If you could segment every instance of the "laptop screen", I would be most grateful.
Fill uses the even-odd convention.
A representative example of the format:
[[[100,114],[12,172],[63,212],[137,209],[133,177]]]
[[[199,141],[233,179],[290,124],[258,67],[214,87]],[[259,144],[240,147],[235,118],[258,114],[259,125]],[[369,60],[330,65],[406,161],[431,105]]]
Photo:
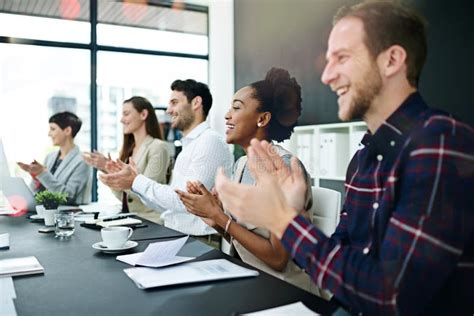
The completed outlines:
[[[10,175],[7,158],[6,157],[2,140],[0,137],[0,177],[10,177]]]

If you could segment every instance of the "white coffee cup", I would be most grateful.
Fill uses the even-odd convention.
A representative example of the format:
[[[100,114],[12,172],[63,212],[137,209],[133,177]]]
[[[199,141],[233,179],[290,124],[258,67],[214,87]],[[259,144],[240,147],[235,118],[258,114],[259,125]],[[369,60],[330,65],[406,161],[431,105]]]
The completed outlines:
[[[133,229],[129,227],[116,226],[114,227],[110,227],[102,228],[101,233],[103,244],[109,248],[120,248],[125,245],[125,244],[132,235]]]

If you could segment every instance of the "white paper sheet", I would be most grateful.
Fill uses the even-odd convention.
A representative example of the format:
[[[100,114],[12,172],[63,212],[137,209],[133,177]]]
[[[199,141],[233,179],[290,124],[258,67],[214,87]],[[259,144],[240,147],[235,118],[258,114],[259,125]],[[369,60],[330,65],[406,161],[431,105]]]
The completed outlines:
[[[8,297],[4,297],[0,295],[0,315],[3,316],[17,316],[17,315],[13,299]]]
[[[107,204],[94,202],[86,205],[81,205],[79,206],[83,211],[85,213],[100,212],[99,217],[113,215],[120,213],[122,208],[121,204]]]
[[[3,233],[1,234],[0,235],[0,249],[3,248],[8,248],[10,245],[9,237],[10,237],[9,233]]]
[[[144,252],[127,255],[116,256],[118,257],[116,259],[125,263],[135,266],[137,265],[151,267],[161,267],[184,262],[194,259],[194,257],[181,257],[176,255],[186,242],[188,238],[188,236],[181,238],[169,241],[162,241],[149,244]]]
[[[144,289],[169,285],[191,283],[235,278],[251,277],[259,275],[258,271],[245,268],[232,263],[224,259],[211,260],[187,263],[160,269],[142,268],[131,268],[123,270],[135,283],[139,288]]]
[[[1,296],[6,297],[13,299],[17,298],[16,297],[16,294],[14,286],[12,277],[0,277],[0,290]],[[1,312],[0,315],[2,315]]]
[[[301,302],[298,302],[286,305],[269,309],[251,313],[241,315],[256,316],[284,316],[291,315],[306,316],[310,316],[321,315],[309,309]]]

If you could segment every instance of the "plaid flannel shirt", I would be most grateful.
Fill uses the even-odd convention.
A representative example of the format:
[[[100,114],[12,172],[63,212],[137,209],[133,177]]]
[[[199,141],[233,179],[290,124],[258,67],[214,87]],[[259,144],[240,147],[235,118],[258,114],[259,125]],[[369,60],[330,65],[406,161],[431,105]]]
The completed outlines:
[[[474,134],[473,128],[427,106],[419,94],[414,93],[388,118],[373,135],[368,132],[363,139],[364,148],[358,151],[350,163],[345,182],[346,198],[338,227],[332,236],[328,237],[300,215],[295,217],[284,233],[282,243],[298,264],[308,272],[317,286],[330,290],[339,301],[353,311],[371,315],[417,315],[421,314],[470,315],[474,312]]]

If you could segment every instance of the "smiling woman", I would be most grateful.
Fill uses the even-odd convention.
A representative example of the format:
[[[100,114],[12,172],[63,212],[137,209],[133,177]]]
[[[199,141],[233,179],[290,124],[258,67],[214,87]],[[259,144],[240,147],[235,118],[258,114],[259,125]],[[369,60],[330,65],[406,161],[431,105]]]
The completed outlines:
[[[85,204],[90,202],[90,190],[91,176],[90,169],[82,159],[79,147],[74,143],[74,139],[81,127],[82,121],[75,114],[66,111],[54,114],[49,120],[50,130],[47,136],[50,136],[54,146],[59,146],[59,151],[48,154],[44,161],[44,165],[39,163],[35,160],[31,163],[26,163],[18,162],[19,167],[30,174],[33,179],[31,187],[35,193],[46,191],[66,193],[68,197],[67,204]]]
[[[152,104],[145,97],[135,96],[124,101],[122,108],[122,117],[120,121],[123,126],[123,141],[119,157],[120,161],[127,163],[134,162],[137,166],[138,173],[142,174],[159,183],[166,184],[169,178],[168,169],[169,171],[170,157],[166,144],[163,140],[163,135]],[[130,191],[124,191],[112,190],[113,194],[122,202],[123,211],[127,210],[139,213],[143,217],[151,221],[160,223],[160,213],[156,212],[142,204],[139,198]],[[103,172],[107,173],[111,171],[107,163],[111,161],[110,156],[108,157],[98,152],[84,154],[84,158],[87,163]]]
[[[279,142],[289,138],[301,112],[301,88],[295,79],[284,69],[272,68],[266,75],[265,79],[253,83],[240,89],[235,93],[231,102],[231,106],[225,116],[226,124],[226,143],[237,144],[243,147],[246,152],[253,138],[270,141],[274,140]],[[312,289],[309,277],[290,260],[289,256],[276,236],[266,230],[235,219],[224,210],[217,197],[213,196],[202,184],[195,182],[188,182],[187,192],[177,191],[183,203],[190,212],[198,216],[217,231],[231,243],[232,251],[245,262],[307,290]],[[247,166],[247,157],[243,156],[234,164],[233,181],[248,184],[255,184],[255,180]],[[306,178],[306,198],[301,207],[303,213],[309,215],[307,211],[311,205],[311,188],[308,174],[304,171]],[[278,145],[271,145],[271,151],[282,157],[288,166],[293,155]]]

